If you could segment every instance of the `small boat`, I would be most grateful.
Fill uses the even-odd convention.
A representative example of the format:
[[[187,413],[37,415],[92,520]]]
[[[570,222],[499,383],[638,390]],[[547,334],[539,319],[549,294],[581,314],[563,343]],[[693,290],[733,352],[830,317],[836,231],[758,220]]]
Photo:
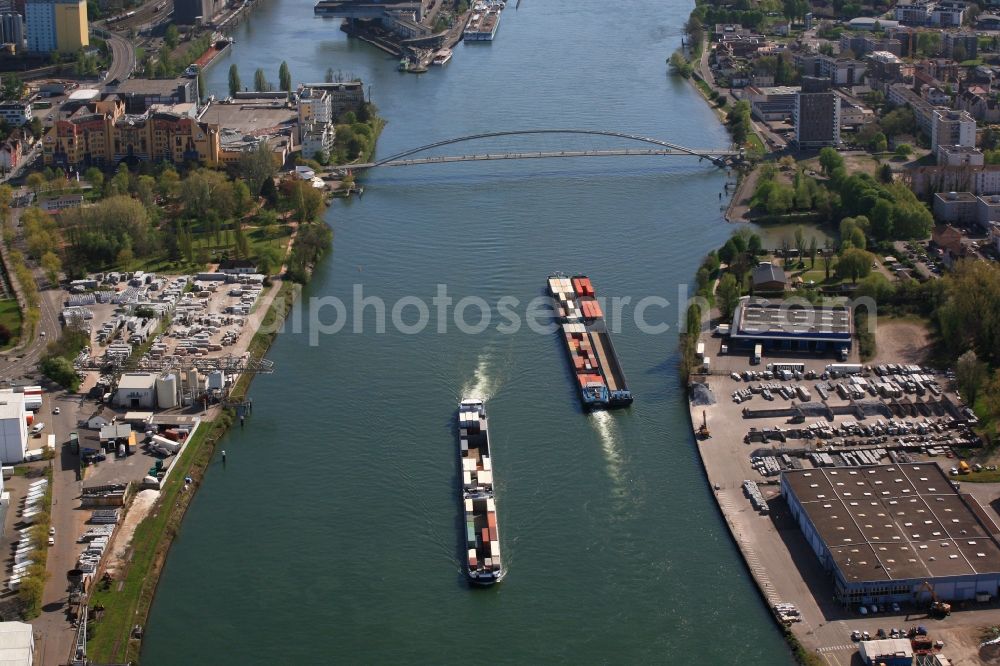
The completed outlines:
[[[408,71],[410,66],[409,59],[404,57],[399,62],[398,66],[398,70],[403,72]]]
[[[452,57],[453,53],[450,49],[445,48],[438,51],[435,54],[432,61],[432,64],[438,66],[442,66],[449,62]]]

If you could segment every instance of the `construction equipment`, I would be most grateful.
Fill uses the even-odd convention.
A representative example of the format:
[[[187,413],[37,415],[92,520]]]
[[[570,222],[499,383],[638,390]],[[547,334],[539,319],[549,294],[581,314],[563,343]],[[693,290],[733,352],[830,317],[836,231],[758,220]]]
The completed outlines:
[[[703,410],[703,423],[699,426],[697,434],[699,438],[703,439],[707,439],[711,437],[710,431],[707,425],[707,414],[705,410]]]
[[[924,589],[930,592],[932,600],[929,610],[929,615],[933,617],[942,618],[951,614],[951,604],[939,600],[933,587],[926,579],[917,590],[918,593]]]

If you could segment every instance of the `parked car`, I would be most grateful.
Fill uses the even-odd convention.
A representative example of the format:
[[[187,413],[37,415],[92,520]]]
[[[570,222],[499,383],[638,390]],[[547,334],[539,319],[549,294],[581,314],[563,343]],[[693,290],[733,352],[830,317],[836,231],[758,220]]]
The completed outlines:
[[[859,606],[859,611],[860,615],[865,616],[869,615],[868,614],[868,610],[864,605],[860,605],[862,606]]]
[[[43,431],[45,426],[44,422],[40,422],[32,426],[31,433],[33,435],[38,435]]]
[[[60,414],[60,407],[56,406],[58,407],[53,408],[53,414],[57,415]]]
[[[897,602],[893,602],[891,606],[892,610],[893,613],[897,614],[901,612],[901,610],[900,606]]]

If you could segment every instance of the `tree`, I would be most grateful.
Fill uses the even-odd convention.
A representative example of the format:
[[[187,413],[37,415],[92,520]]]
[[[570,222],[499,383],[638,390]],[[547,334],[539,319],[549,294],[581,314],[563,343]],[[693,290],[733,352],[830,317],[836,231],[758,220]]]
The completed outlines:
[[[242,153],[237,165],[237,171],[246,183],[253,197],[263,193],[262,190],[270,179],[272,188],[274,187],[273,178],[277,170],[271,150],[266,141],[260,141],[255,150],[246,151]],[[274,199],[268,198],[269,202],[273,204],[277,202],[277,192],[274,190]]]
[[[814,269],[818,247],[817,241],[815,236],[811,236],[808,251],[810,259],[810,269]]]
[[[257,263],[258,269],[263,275],[267,276],[272,275],[280,269],[281,261],[281,257],[278,249],[271,245],[266,245],[260,249],[257,255]]]
[[[179,38],[179,32],[176,26],[171,23],[167,28],[164,35],[164,40],[165,44],[172,52],[177,46]]]
[[[852,247],[862,249],[866,249],[866,240],[864,230],[868,225],[867,219],[860,215],[858,218],[845,218],[841,221],[840,228],[841,243],[842,247],[847,248]]]
[[[2,92],[5,100],[19,100],[24,96],[25,86],[20,77],[13,75],[4,75],[2,83],[3,87]]]
[[[118,253],[116,257],[116,263],[127,271],[134,260],[134,253],[130,246],[126,245]]]
[[[228,85],[230,97],[235,97],[236,93],[242,91],[242,84],[238,70],[237,63],[232,63],[229,69],[228,78]]]
[[[894,177],[893,172],[891,166],[887,163],[883,163],[879,170],[879,180],[884,183],[889,184],[893,183]]]
[[[50,379],[71,391],[76,391],[79,386],[81,380],[77,374],[72,362],[68,359],[61,356],[48,356],[41,361],[40,368],[42,373]]]
[[[58,256],[53,251],[49,251],[42,255],[40,262],[48,280],[51,285],[56,285],[59,281],[59,275],[62,269],[62,263]]]
[[[892,220],[893,212],[893,206],[891,202],[885,199],[880,198],[876,203],[871,212],[871,232],[874,238],[878,240],[888,240],[892,238],[893,234],[893,224]]]
[[[279,195],[276,187],[274,183],[273,177],[266,177],[264,180],[260,188],[260,196],[262,196],[269,205],[277,205],[279,199]]]
[[[735,278],[732,274],[727,272],[721,278],[718,285],[716,295],[721,317],[727,321],[731,318],[739,301],[740,295],[740,289]]]
[[[869,145],[870,150],[877,153],[886,152],[888,145],[887,138],[883,132],[877,132]]]
[[[858,279],[866,277],[870,274],[872,263],[875,257],[870,253],[860,248],[852,247],[847,249],[841,254],[836,267],[836,276],[842,279],[850,278],[852,282],[856,284]]]
[[[90,184],[95,192],[101,194],[104,183],[104,175],[102,171],[95,167],[89,167],[83,174],[83,178]]]
[[[828,176],[832,175],[835,170],[844,167],[844,161],[842,156],[833,148],[827,147],[822,149],[819,154],[819,160],[823,173]]]
[[[829,242],[828,240],[821,255],[823,260],[825,276],[825,280],[829,281],[831,274],[831,269],[834,259],[834,254]]]
[[[988,369],[985,363],[980,361],[974,350],[969,350],[961,355],[958,359],[955,370],[956,382],[968,404],[973,405],[983,384],[988,376]]]
[[[286,61],[282,61],[279,70],[279,86],[282,91],[291,92],[292,86],[292,79],[289,68]]]
[[[761,237],[755,233],[750,235],[747,241],[747,251],[755,257],[762,254],[762,242]]]
[[[955,358],[969,349],[975,350],[978,358],[996,368],[1000,365],[1000,345],[996,344],[1000,337],[1000,270],[995,263],[961,259],[940,282],[944,284],[944,299],[937,309],[936,314],[941,331],[940,339],[945,348]]]
[[[898,145],[895,150],[894,153],[896,157],[905,158],[912,154],[913,151],[911,145],[904,143]]]
[[[259,68],[255,71],[254,78],[254,89],[258,92],[264,92],[269,91],[271,87],[267,80],[263,69]]]
[[[688,80],[692,75],[693,71],[693,67],[692,63],[688,61],[680,51],[675,51],[670,57],[668,62],[671,72]]]
[[[37,138],[41,138],[44,132],[44,128],[41,119],[38,117],[33,117],[29,124],[29,128],[33,137]]]
[[[983,131],[981,136],[980,145],[983,150],[993,150],[1000,146],[1000,132],[990,126]]]
[[[34,193],[37,196],[44,185],[46,181],[43,175],[39,172],[33,172],[26,177],[26,184]]]
[[[804,265],[805,239],[804,230],[801,225],[795,228],[794,234],[795,244],[799,261],[799,266]]]

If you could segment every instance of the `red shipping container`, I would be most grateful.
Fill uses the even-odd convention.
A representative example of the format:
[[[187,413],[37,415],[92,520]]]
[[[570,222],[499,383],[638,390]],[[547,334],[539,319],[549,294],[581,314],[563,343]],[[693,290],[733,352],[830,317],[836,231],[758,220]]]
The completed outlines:
[[[495,512],[491,512],[487,514],[487,521],[489,527],[497,527],[497,518]]]
[[[492,541],[498,541],[498,535],[497,528],[494,526],[489,528],[489,533],[491,542]]]
[[[489,538],[490,534],[489,532],[489,528],[485,527],[481,529],[481,537],[484,544],[489,542]]]
[[[579,356],[574,356],[573,360],[575,368],[579,370],[583,368],[585,364],[585,359]]]

